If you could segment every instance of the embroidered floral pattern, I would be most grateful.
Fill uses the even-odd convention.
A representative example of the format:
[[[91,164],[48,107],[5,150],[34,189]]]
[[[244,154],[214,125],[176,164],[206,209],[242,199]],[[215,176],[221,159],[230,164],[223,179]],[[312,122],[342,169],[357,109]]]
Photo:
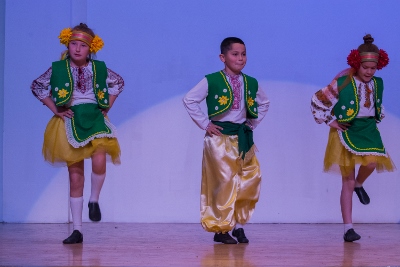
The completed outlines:
[[[329,97],[326,92],[323,92],[323,90],[319,90],[315,95],[316,95],[316,97],[323,105],[327,107],[331,107],[332,105],[332,103],[330,99],[329,98]]]
[[[61,98],[65,98],[67,96],[68,92],[68,91],[63,88],[64,89],[59,90],[58,93],[58,97]]]
[[[229,98],[225,97],[227,96],[222,96],[220,97],[219,97],[218,101],[220,105],[226,105],[228,102]]]
[[[346,113],[347,116],[350,116],[354,114],[354,109],[350,108],[349,108]]]
[[[104,98],[104,92],[100,91],[97,93],[97,96],[100,101],[101,100]]]
[[[368,84],[365,84],[365,100],[364,107],[369,108],[371,107],[371,94],[374,92],[369,88]]]
[[[31,89],[33,94],[37,99],[41,100],[49,96],[50,96],[51,90],[47,89],[50,83],[50,78],[52,73],[52,69],[51,66],[48,70],[39,77],[33,81],[31,85]]]
[[[72,79],[73,77],[74,85],[74,89],[78,91],[83,94],[85,94],[85,93],[93,88],[92,86],[93,82],[92,81],[93,75],[89,67],[87,66],[82,68],[76,67],[71,67]]]
[[[52,68],[50,67],[46,72],[32,82],[31,87],[32,92],[35,97],[40,100],[44,99],[47,97],[51,97],[52,92],[49,88],[51,75],[52,75]],[[107,69],[108,73],[107,81],[108,87],[108,91],[113,95],[119,95],[124,89],[124,81],[122,77],[110,69]],[[85,85],[84,87],[88,89],[93,90],[92,75],[91,68],[85,68]],[[76,67],[71,68],[71,73],[73,77],[74,83],[74,90],[78,89],[77,88],[77,81],[78,71]],[[96,86],[97,89],[99,86]]]
[[[247,100],[247,103],[249,107],[253,106],[254,105],[254,101],[250,96]]]
[[[241,83],[239,79],[240,77],[240,75],[231,75],[225,72],[224,72],[229,79],[233,92],[234,97],[233,99],[233,103],[231,109],[234,110],[239,110],[242,97],[241,90]]]
[[[373,80],[372,80],[368,83],[360,83],[358,87],[358,94],[360,98],[360,101],[362,98],[364,102],[363,106],[369,109],[370,108],[371,108],[373,101],[374,87]]]

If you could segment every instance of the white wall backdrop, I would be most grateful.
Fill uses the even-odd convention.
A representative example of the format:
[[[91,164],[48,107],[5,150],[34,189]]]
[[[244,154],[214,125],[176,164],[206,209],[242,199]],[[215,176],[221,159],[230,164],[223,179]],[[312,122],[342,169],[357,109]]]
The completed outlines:
[[[358,47],[366,33],[372,33],[376,44],[387,51],[390,57],[390,65],[376,74],[385,80],[385,107],[388,115],[379,127],[386,146],[396,164],[400,167],[399,133],[400,127],[400,111],[397,75],[400,68],[399,51],[399,2],[395,0],[383,1],[358,0],[354,1],[288,1],[196,1],[66,0],[5,0],[4,85],[3,161],[2,178],[3,195],[0,194],[5,222],[65,222],[69,221],[68,200],[68,173],[66,168],[55,168],[43,161],[41,150],[44,128],[53,114],[28,92],[31,82],[46,70],[59,56],[64,47],[59,44],[57,37],[61,29],[84,21],[105,41],[105,48],[98,53],[98,58],[124,77],[126,86],[109,115],[117,127],[122,151],[122,166],[107,165],[107,178],[100,199],[104,222],[198,222],[202,147],[204,132],[193,123],[183,107],[181,99],[205,74],[220,70],[223,66],[218,58],[220,41],[227,36],[238,36],[246,42],[248,62],[244,72],[258,79],[271,100],[270,112],[254,134],[263,175],[261,197],[251,222],[341,222],[339,200],[341,176],[322,173],[322,164],[329,127],[314,123],[309,107],[311,95],[329,82],[338,72],[346,67],[346,58],[350,50]],[[398,194],[399,188],[399,172],[372,175],[365,185],[372,202],[366,207],[354,199],[354,222],[400,222]],[[84,196],[86,203],[90,193],[90,179],[86,179]],[[87,161],[85,173],[90,178],[90,161]],[[88,220],[86,208],[83,219]]]

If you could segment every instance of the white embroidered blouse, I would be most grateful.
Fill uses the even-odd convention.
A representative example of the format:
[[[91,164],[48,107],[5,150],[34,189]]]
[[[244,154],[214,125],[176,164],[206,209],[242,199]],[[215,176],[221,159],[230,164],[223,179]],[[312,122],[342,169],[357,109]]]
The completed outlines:
[[[235,123],[242,123],[247,120],[247,124],[254,130],[267,113],[269,106],[270,102],[267,96],[263,90],[259,86],[256,96],[256,101],[258,105],[258,118],[255,119],[246,119],[246,107],[243,96],[240,100],[241,102],[238,109],[232,109],[232,108],[228,111],[216,116],[212,118],[212,120],[219,121],[227,121]],[[183,99],[184,106],[194,122],[198,125],[198,127],[204,130],[206,129],[210,121],[207,115],[202,111],[200,107],[200,103],[207,97],[208,93],[208,82],[206,78],[203,78],[200,82],[185,95]],[[240,75],[241,91],[244,91],[243,84],[243,77]]]
[[[71,75],[73,76],[74,86],[74,90],[71,98],[67,106],[71,106],[86,103],[92,103],[96,104],[97,102],[93,89],[93,84],[92,80],[93,74],[91,61],[86,67],[78,68],[80,67],[71,67]],[[51,66],[48,70],[32,82],[31,87],[32,92],[37,99],[42,100],[47,97],[51,96],[50,80],[52,74],[52,70]],[[110,69],[107,68],[108,75],[106,81],[108,86],[108,90],[109,94],[117,96],[123,91],[124,87],[124,81],[121,76]]]
[[[338,95],[337,76],[329,85],[321,89],[312,96],[311,103],[311,110],[315,120],[319,124],[324,122],[328,125],[338,118],[332,114],[332,110],[338,101],[339,93]],[[360,108],[357,117],[366,117],[375,116],[375,106],[374,93],[375,89],[373,80],[367,83],[362,82],[354,78],[356,84],[359,101]],[[384,108],[382,104],[381,109],[381,116],[380,120],[384,118]]]

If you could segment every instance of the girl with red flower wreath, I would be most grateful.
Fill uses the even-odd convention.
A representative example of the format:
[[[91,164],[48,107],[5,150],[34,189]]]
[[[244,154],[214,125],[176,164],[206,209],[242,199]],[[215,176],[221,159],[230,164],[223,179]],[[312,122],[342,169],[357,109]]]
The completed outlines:
[[[342,215],[344,226],[344,241],[353,242],[362,238],[354,230],[352,222],[352,200],[353,192],[356,192],[361,204],[368,205],[371,200],[362,185],[375,169],[379,172],[388,171],[394,171],[396,167],[393,163],[383,144],[377,125],[384,117],[384,108],[382,104],[383,88],[383,82],[381,78],[374,76],[375,72],[386,66],[390,62],[387,53],[373,44],[374,39],[368,34],[363,37],[364,41],[356,50],[352,50],[346,59],[350,68],[339,73],[330,84],[314,94],[311,101],[311,110],[317,124],[324,122],[330,127],[330,131],[324,161],[324,171],[340,171],[342,178],[342,187],[340,201]],[[360,166],[356,173],[356,165]]]

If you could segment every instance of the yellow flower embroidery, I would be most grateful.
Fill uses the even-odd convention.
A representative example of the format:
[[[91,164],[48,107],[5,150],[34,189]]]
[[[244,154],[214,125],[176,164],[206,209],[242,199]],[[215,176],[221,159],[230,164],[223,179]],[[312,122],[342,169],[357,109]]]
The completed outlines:
[[[381,109],[378,107],[377,109],[379,114],[381,111]]]
[[[104,92],[100,91],[97,93],[98,99],[102,100],[104,97]]]
[[[354,114],[354,110],[350,108],[349,108],[346,113],[347,116],[350,116]]]
[[[58,97],[61,98],[65,98],[67,96],[68,92],[67,90],[63,89],[62,89],[58,91]]]
[[[250,107],[254,105],[254,101],[250,96],[247,101],[249,107]]]
[[[226,105],[229,99],[225,96],[220,96],[218,101],[220,105]]]

